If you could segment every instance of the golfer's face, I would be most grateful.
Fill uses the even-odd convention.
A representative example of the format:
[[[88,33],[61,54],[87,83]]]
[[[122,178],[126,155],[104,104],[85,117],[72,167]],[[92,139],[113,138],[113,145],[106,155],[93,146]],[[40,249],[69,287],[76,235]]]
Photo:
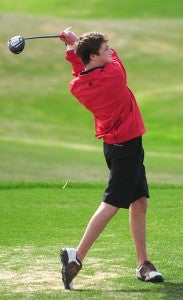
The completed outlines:
[[[111,62],[112,60],[112,51],[107,43],[105,42],[104,44],[103,42],[99,51],[98,60],[99,65],[106,65],[106,64]]]

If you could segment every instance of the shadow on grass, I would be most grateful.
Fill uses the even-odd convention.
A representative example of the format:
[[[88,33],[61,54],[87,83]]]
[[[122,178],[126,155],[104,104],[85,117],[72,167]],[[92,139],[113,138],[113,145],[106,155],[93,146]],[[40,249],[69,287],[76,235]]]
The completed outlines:
[[[123,297],[126,293],[129,297],[131,294],[132,298],[134,294],[141,294],[142,299],[147,299],[143,297],[147,295],[149,297],[150,295],[154,297],[157,292],[160,295],[161,299],[175,300],[182,300],[183,298],[183,283],[164,282],[159,284],[155,283],[160,287],[158,289],[153,291],[150,287],[148,289],[142,288],[130,290],[131,289],[120,289],[102,290],[102,292],[107,294],[114,293],[122,293],[123,295]],[[101,292],[101,290],[89,289],[77,289],[79,290],[74,290],[74,292],[86,292],[84,293],[91,292]],[[148,299],[152,299],[151,297]]]
[[[165,282],[163,284],[163,288],[161,292],[165,297],[165,299],[183,299],[183,282],[181,283]]]

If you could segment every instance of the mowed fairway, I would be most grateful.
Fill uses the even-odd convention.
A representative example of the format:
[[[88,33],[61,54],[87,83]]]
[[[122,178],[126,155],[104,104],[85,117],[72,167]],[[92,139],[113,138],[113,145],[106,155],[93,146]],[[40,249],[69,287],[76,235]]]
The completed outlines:
[[[145,1],[141,0],[138,5],[131,1],[123,5],[121,1],[104,1],[86,1],[82,10],[78,9],[80,1],[75,4],[65,3],[63,8],[54,1],[49,3],[38,1],[14,2],[2,0],[0,4],[1,47],[0,58],[0,188],[1,221],[0,246],[1,253],[0,299],[65,299],[69,300],[100,299],[182,299],[183,292],[182,215],[183,193],[182,185],[183,179],[183,124],[182,119],[183,71],[182,66],[183,54],[182,25],[182,1],[174,1],[172,6],[171,1],[150,1],[148,10]],[[92,214],[100,203],[108,174],[102,152],[102,142],[95,139],[92,116],[73,99],[68,90],[68,84],[72,77],[70,66],[64,59],[65,46],[58,39],[27,41],[23,54],[15,55],[8,50],[6,43],[9,38],[18,34],[25,36],[43,34],[54,34],[71,25],[77,34],[93,30],[105,32],[109,35],[111,47],[115,48],[122,58],[128,73],[128,83],[135,94],[143,115],[148,132],[144,137],[146,156],[145,160],[151,195],[147,218],[148,248],[149,256],[158,267],[165,277],[165,282],[159,285],[145,284],[136,280],[135,275],[136,260],[132,241],[128,226],[128,211],[121,211],[111,222],[88,254],[82,271],[76,279],[75,291],[69,292],[64,290],[61,282],[59,252],[61,247],[66,246],[76,247]]]
[[[71,245],[76,246],[91,215],[97,207],[100,201],[103,184],[83,184],[75,183],[69,184],[63,189],[59,183],[35,184],[28,183],[16,184],[11,183],[1,186],[0,196],[1,202],[1,294],[3,299],[79,299],[110,299],[181,299],[183,290],[182,283],[182,237],[180,231],[180,225],[183,194],[181,187],[168,185],[151,185],[151,199],[149,203],[149,212],[147,216],[148,250],[150,256],[156,263],[165,276],[165,283],[157,285],[139,282],[135,277],[136,258],[134,254],[133,245],[128,227],[128,212],[121,210],[105,230],[87,256],[83,269],[75,280],[75,292],[64,291],[61,281],[59,253],[61,247]]]

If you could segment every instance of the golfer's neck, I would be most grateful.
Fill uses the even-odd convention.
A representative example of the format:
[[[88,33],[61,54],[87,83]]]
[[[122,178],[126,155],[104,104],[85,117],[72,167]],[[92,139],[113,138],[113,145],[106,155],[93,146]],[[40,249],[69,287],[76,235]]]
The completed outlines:
[[[103,67],[103,66],[98,64],[94,62],[91,62],[85,66],[85,70],[87,71],[91,69],[97,68],[98,67]]]

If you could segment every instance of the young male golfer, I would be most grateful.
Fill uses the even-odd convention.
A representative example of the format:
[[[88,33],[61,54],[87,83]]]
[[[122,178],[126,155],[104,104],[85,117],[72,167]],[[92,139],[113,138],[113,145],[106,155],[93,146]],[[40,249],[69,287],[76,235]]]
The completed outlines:
[[[109,180],[103,196],[103,201],[92,217],[80,242],[77,249],[71,248],[67,248],[61,249],[62,273],[62,279],[66,289],[71,289],[73,286],[73,280],[82,267],[82,263],[88,251],[110,220],[118,211],[121,208],[129,209],[130,228],[134,242],[137,259],[136,277],[147,282],[159,282],[163,281],[163,276],[148,259],[146,249],[146,219],[147,199],[149,196],[144,164],[143,166],[144,154],[142,143],[142,136],[146,131],[144,125],[143,120],[134,96],[127,84],[125,68],[117,54],[108,44],[108,38],[104,34],[97,32],[86,33],[78,38],[69,28],[61,33],[60,38],[67,46],[66,58],[72,65],[72,74],[76,77],[70,83],[69,88],[74,97],[93,114],[96,134],[97,139],[103,139],[104,151],[106,162],[110,171]]]

